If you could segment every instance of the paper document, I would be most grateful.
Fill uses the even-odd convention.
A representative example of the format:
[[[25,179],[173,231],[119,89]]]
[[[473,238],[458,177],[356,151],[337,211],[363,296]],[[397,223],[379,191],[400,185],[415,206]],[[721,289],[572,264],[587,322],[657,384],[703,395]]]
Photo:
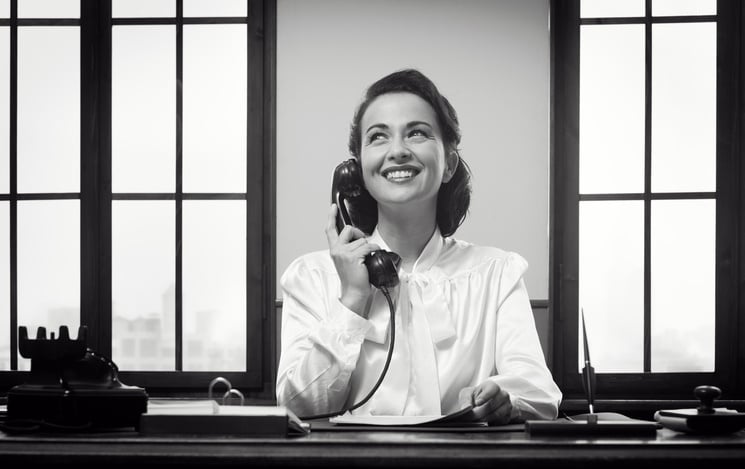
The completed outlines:
[[[340,416],[330,418],[329,422],[342,425],[369,425],[392,426],[425,426],[432,425],[463,426],[467,425],[476,426],[485,426],[488,424],[481,418],[483,417],[476,407],[470,406],[447,415],[420,415],[404,416],[382,415],[353,415],[348,412]]]

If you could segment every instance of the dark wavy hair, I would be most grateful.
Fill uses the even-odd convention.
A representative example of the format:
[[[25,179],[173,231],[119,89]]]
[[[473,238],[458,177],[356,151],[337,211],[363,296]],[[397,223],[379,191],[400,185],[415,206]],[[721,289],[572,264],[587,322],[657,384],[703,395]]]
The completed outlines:
[[[436,220],[442,235],[446,237],[452,235],[463,222],[470,206],[471,186],[471,171],[461,156],[458,148],[461,138],[459,123],[456,111],[447,99],[430,79],[416,69],[404,69],[390,74],[378,80],[367,89],[364,99],[355,112],[350,128],[349,145],[349,152],[358,159],[360,158],[362,139],[360,125],[362,118],[372,101],[384,94],[396,92],[408,92],[419,96],[432,106],[436,114],[439,126],[443,135],[445,153],[455,153],[458,157],[458,165],[451,180],[442,184],[438,194]],[[377,224],[377,204],[365,189],[359,206],[363,207],[357,215],[359,228],[369,234]]]

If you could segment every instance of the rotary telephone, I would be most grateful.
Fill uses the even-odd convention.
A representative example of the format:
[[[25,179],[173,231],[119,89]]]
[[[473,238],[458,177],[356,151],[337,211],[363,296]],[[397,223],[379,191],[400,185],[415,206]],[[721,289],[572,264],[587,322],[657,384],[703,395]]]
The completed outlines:
[[[58,337],[52,331],[48,339],[46,327],[39,327],[35,338],[29,338],[27,328],[20,325],[18,336],[19,353],[25,358],[31,359],[31,368],[25,383],[12,387],[7,394],[7,418],[1,427],[7,431],[29,432],[36,431],[80,431],[105,428],[137,427],[142,413],[146,412],[148,396],[144,388],[122,384],[118,377],[118,368],[114,362],[89,348],[87,342],[87,326],[79,326],[77,339],[71,339],[67,326],[60,326]]]

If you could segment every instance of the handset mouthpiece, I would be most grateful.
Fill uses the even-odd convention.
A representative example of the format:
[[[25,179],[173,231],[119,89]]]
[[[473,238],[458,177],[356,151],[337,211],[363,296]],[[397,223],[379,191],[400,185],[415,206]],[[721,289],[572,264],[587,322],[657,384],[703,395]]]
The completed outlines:
[[[388,289],[396,287],[399,283],[398,270],[401,260],[400,256],[393,252],[382,250],[375,250],[365,257],[364,262],[368,270],[370,283],[375,287],[379,289],[385,288]]]

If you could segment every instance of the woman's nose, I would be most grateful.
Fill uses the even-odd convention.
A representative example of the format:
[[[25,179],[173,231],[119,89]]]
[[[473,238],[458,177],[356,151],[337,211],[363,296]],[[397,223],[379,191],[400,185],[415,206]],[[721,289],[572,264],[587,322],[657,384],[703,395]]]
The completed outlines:
[[[388,152],[388,157],[395,160],[406,159],[411,157],[411,152],[403,139],[399,137],[396,137],[391,140],[391,143]]]

